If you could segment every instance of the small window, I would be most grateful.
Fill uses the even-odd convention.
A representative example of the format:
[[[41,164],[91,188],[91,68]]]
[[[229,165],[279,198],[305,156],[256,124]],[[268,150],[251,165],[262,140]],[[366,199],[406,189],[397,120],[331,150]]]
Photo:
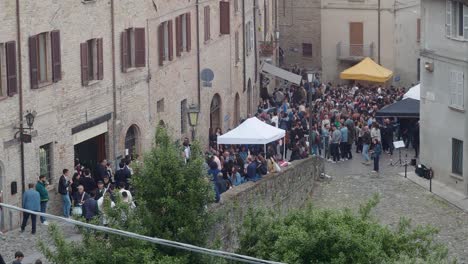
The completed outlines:
[[[253,46],[253,30],[252,23],[250,20],[248,23],[247,21],[245,28],[246,26],[245,33],[246,35],[244,39],[245,43],[246,50],[246,54],[248,55],[251,53]]]
[[[122,72],[127,72],[128,69],[134,68],[145,67],[146,65],[146,45],[145,38],[146,40],[145,32],[145,28],[128,28],[123,32],[121,37],[122,65]]]
[[[157,103],[157,113],[161,113],[164,112],[164,107],[165,109],[164,103],[164,99],[160,99],[162,100],[158,100]]]
[[[187,107],[187,100],[185,99],[181,101],[181,121],[181,134],[185,134],[187,131],[187,120],[188,116]]]
[[[310,43],[304,43],[302,44],[303,56],[306,57],[312,57],[313,55],[312,48],[312,44]]]
[[[103,45],[102,39],[91,39],[81,44],[81,57],[82,85],[84,86],[88,85],[90,81],[101,80],[103,79]]]
[[[456,139],[452,138],[452,173],[455,174],[462,176],[463,174],[463,141]]]
[[[468,40],[468,5],[462,1],[452,0],[447,0],[446,5],[446,32],[447,36],[460,39]]]
[[[54,30],[55,31],[41,33],[37,35],[31,36],[29,38],[30,74],[31,89],[36,89],[47,84],[60,81],[62,77],[61,66],[61,52],[60,31]]]
[[[219,12],[220,20],[220,33],[221,35],[230,34],[230,2],[221,1],[220,3],[219,1],[220,7],[220,14]]]
[[[40,175],[45,175],[47,180],[50,183],[48,184],[52,183],[52,143],[41,146],[39,149],[40,169]]]
[[[38,35],[38,63],[39,61],[38,68],[38,82],[40,83],[44,83],[50,81],[50,75],[51,77],[50,68],[50,60],[51,62],[50,55],[51,55],[49,51],[49,34],[47,31],[46,33],[42,33]]]
[[[0,98],[8,96],[12,96],[17,93],[17,70],[16,59],[17,61],[16,54],[16,42],[11,41],[6,43],[0,43]]]
[[[419,17],[417,20],[417,41],[419,44],[421,37],[421,20]]]

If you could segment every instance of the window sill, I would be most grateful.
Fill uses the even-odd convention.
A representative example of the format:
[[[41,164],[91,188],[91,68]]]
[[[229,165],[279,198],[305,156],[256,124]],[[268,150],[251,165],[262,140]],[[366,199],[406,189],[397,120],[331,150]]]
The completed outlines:
[[[457,180],[462,181],[464,180],[463,176],[453,173],[450,173],[450,177],[451,177]]]
[[[52,81],[49,81],[41,83],[38,84],[38,88],[34,90],[38,90],[44,88],[48,86],[50,86],[54,83]]]
[[[452,110],[457,112],[464,113],[465,113],[465,110],[462,108],[455,106],[449,106],[451,105],[447,106]]]
[[[467,39],[463,37],[459,37],[447,36],[447,38],[455,41],[464,42],[468,42],[468,39]]]
[[[82,0],[81,2],[84,4],[89,4],[94,3],[97,1],[95,0]]]
[[[8,96],[0,96],[0,101],[6,100],[6,99],[10,97]],[[12,97],[14,96],[9,96]]]
[[[94,85],[102,81],[103,80],[90,80],[86,86],[84,87],[89,87]]]
[[[128,73],[133,72],[139,69],[140,68],[142,67],[130,67],[132,68],[127,68],[125,71],[125,73]]]

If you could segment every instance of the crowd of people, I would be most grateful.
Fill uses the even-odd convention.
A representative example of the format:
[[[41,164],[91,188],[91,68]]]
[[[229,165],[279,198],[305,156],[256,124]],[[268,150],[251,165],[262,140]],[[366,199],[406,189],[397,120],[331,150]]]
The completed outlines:
[[[217,145],[217,137],[223,134],[219,127],[209,135],[210,147],[207,153],[207,168],[215,188],[217,202],[220,198],[220,194],[247,181],[256,181],[266,174],[277,171],[290,162],[311,156],[319,156],[332,163],[342,162],[353,159],[353,153],[358,153],[362,155],[362,164],[367,165],[373,165],[372,172],[379,173],[379,163],[382,153],[393,155],[395,140],[403,140],[407,148],[413,145],[417,159],[419,147],[419,124],[417,120],[411,119],[383,118],[376,117],[377,111],[384,107],[402,99],[406,91],[404,87],[399,88],[392,86],[388,87],[368,84],[336,85],[329,83],[321,83],[317,80],[308,83],[306,73],[295,66],[291,71],[304,77],[301,85],[291,85],[285,88],[275,88],[272,94],[265,94],[259,103],[255,116],[261,120],[273,126],[286,130],[286,140],[278,140],[267,145],[266,154],[262,146],[254,145]]]

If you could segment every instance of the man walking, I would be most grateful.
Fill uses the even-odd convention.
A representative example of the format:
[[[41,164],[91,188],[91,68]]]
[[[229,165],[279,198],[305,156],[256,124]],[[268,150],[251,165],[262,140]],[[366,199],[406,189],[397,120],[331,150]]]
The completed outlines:
[[[42,213],[46,213],[47,206],[49,198],[49,196],[48,192],[46,188],[47,184],[45,175],[41,175],[39,178],[38,182],[36,184],[36,191],[38,191],[40,195],[40,205],[41,211]],[[40,220],[43,225],[48,225],[48,222],[47,222],[45,217],[41,216],[40,215]]]
[[[31,183],[27,185],[29,189],[23,194],[23,208],[32,211],[39,212],[41,211],[41,207],[40,202],[41,201],[39,191],[38,193],[35,189],[35,184]],[[31,216],[32,228],[32,234],[34,235],[36,232],[36,215],[24,212],[23,213],[23,219],[21,227],[21,232],[24,232],[29,216]]]
[[[372,141],[368,126],[365,126],[362,128],[363,132],[362,140],[363,146],[362,155],[364,159],[364,164],[366,165],[370,165],[369,150],[371,142]]]
[[[67,169],[63,169],[63,173],[59,180],[58,192],[61,194],[63,202],[63,214],[65,218],[70,218],[71,202],[69,194],[69,186],[74,182],[71,180],[69,180],[69,170]]]

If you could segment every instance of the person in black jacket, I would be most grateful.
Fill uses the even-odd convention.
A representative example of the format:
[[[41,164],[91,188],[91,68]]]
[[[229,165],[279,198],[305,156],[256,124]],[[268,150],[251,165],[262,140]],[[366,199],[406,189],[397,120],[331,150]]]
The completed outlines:
[[[58,192],[61,194],[63,202],[63,214],[65,218],[70,218],[71,202],[69,194],[69,186],[74,182],[71,180],[69,180],[69,170],[67,169],[63,169],[63,173],[59,180],[58,188]]]
[[[97,165],[96,170],[96,174],[95,172],[94,178],[95,182],[102,181],[105,176],[108,176],[107,165],[107,160],[103,159],[105,160],[101,160],[99,164]]]
[[[420,132],[419,121],[415,124],[415,126],[413,130],[413,146],[415,150],[415,158],[418,158],[419,156],[419,136]]]
[[[6,264],[1,254],[0,255],[0,264]]]
[[[124,162],[120,162],[119,165],[119,169],[116,171],[115,176],[115,180],[116,186],[120,186],[120,182],[124,182],[126,184],[126,188],[128,188],[128,183],[131,176],[131,173],[129,169],[127,168],[126,167]]]
[[[91,177],[91,174],[89,169],[85,169],[83,172],[85,177],[81,178],[80,182],[83,186],[86,193],[88,193],[95,192],[96,188],[96,184],[95,180]]]

